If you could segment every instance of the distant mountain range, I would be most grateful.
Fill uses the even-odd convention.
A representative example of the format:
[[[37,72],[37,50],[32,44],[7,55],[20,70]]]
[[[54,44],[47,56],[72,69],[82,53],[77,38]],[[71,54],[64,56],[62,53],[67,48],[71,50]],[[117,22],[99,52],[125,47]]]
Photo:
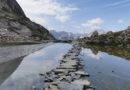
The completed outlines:
[[[60,31],[59,32],[54,30],[50,30],[50,32],[56,39],[61,40],[70,40],[77,39],[83,36],[83,34],[76,33],[76,34],[70,32]]]

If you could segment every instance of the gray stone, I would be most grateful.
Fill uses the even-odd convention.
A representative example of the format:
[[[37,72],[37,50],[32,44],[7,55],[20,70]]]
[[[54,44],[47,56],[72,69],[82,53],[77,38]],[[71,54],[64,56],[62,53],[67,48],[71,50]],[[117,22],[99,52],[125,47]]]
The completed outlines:
[[[74,81],[73,80],[72,84],[81,85],[83,85],[84,87],[84,85],[89,87],[90,86],[90,82],[86,79],[79,79]]]
[[[79,70],[80,71],[75,72],[75,74],[85,76],[89,76],[89,74],[87,72]]]

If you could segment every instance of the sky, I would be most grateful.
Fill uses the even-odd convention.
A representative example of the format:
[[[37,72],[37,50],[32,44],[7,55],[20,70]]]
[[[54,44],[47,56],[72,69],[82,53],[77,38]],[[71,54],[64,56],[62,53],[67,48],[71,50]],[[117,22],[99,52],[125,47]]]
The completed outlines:
[[[47,28],[48,30],[65,31],[75,33],[90,33],[96,30],[97,30],[105,32],[112,30],[110,31],[118,31],[126,29],[130,24],[130,0],[17,0],[20,5],[23,9],[25,13],[31,20],[40,24]]]

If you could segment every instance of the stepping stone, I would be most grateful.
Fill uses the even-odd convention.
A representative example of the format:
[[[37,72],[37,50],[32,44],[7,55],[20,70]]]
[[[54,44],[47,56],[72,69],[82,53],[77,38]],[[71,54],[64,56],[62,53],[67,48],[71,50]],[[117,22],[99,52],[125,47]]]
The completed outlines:
[[[48,90],[61,90],[57,87],[59,86],[51,85],[50,85]]]
[[[74,66],[66,65],[62,65],[61,64],[60,69],[64,69],[68,70],[71,69],[72,71],[76,69],[76,67]]]
[[[85,89],[88,90],[93,90],[93,88],[87,88],[89,89]]]
[[[38,75],[43,76],[45,75],[41,73]]]
[[[53,80],[51,79],[47,79],[43,82],[47,83],[45,82],[53,82]]]
[[[69,68],[64,67],[60,67],[57,69],[63,69],[65,71],[60,73],[62,73],[67,74],[65,73],[71,72],[75,72],[76,70],[76,68],[68,67]]]
[[[79,80],[75,80],[71,83],[74,84],[81,85],[89,87],[90,86],[90,82],[86,79],[77,79]]]
[[[72,58],[72,60],[77,60],[77,58]]]
[[[76,71],[75,74],[83,76],[89,76],[89,74],[87,72],[83,71]]]
[[[76,61],[69,61],[65,63],[60,64],[62,65],[60,66],[74,66],[78,64]]]
[[[63,76],[59,78],[55,81],[59,81],[62,82],[62,81],[70,83],[72,81],[72,77],[70,76]]]
[[[67,73],[69,72],[65,69],[58,68],[58,69],[53,70],[55,74],[56,72],[56,74],[63,73]]]

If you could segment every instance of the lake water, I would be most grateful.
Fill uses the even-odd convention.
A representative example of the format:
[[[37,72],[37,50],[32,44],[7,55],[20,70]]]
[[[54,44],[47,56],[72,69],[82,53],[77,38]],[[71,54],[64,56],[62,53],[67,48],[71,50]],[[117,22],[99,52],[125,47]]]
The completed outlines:
[[[51,43],[47,44],[27,45],[16,46],[2,47],[0,49],[0,90],[43,90],[44,82],[43,83],[43,78],[38,75],[41,73],[45,73],[55,68],[59,65],[60,60],[64,54],[65,54],[69,51],[68,50],[72,48],[72,45],[63,43]],[[99,48],[100,49],[87,47],[88,48],[83,48],[83,49],[80,56],[85,62],[85,70],[90,74],[90,78],[89,79],[92,83],[92,84],[96,89],[97,90],[130,90],[130,60],[128,60],[130,51],[116,49],[108,48],[108,47],[104,49],[103,47]],[[26,57],[24,56],[27,55]],[[127,59],[124,58],[126,57]]]
[[[42,49],[31,54],[25,57],[24,57],[22,61],[16,62],[13,64],[20,64],[15,66],[16,70],[12,69],[14,71],[10,76],[5,79],[7,80],[2,81],[1,85],[0,86],[0,90],[33,90],[34,87],[39,90],[43,90],[43,84],[42,77],[39,76],[40,73],[44,73],[53,69],[59,65],[59,61],[65,53],[67,53],[69,49],[71,49],[72,46],[69,44],[57,43],[52,45],[46,46]],[[9,65],[8,63],[7,65]]]
[[[89,78],[92,83],[92,84],[96,89],[97,90],[130,90],[130,60],[125,59],[117,56],[111,55],[107,53],[95,50],[94,52],[94,50],[89,48],[85,48],[81,53],[80,57],[85,61],[85,70],[90,74],[90,78]]]

